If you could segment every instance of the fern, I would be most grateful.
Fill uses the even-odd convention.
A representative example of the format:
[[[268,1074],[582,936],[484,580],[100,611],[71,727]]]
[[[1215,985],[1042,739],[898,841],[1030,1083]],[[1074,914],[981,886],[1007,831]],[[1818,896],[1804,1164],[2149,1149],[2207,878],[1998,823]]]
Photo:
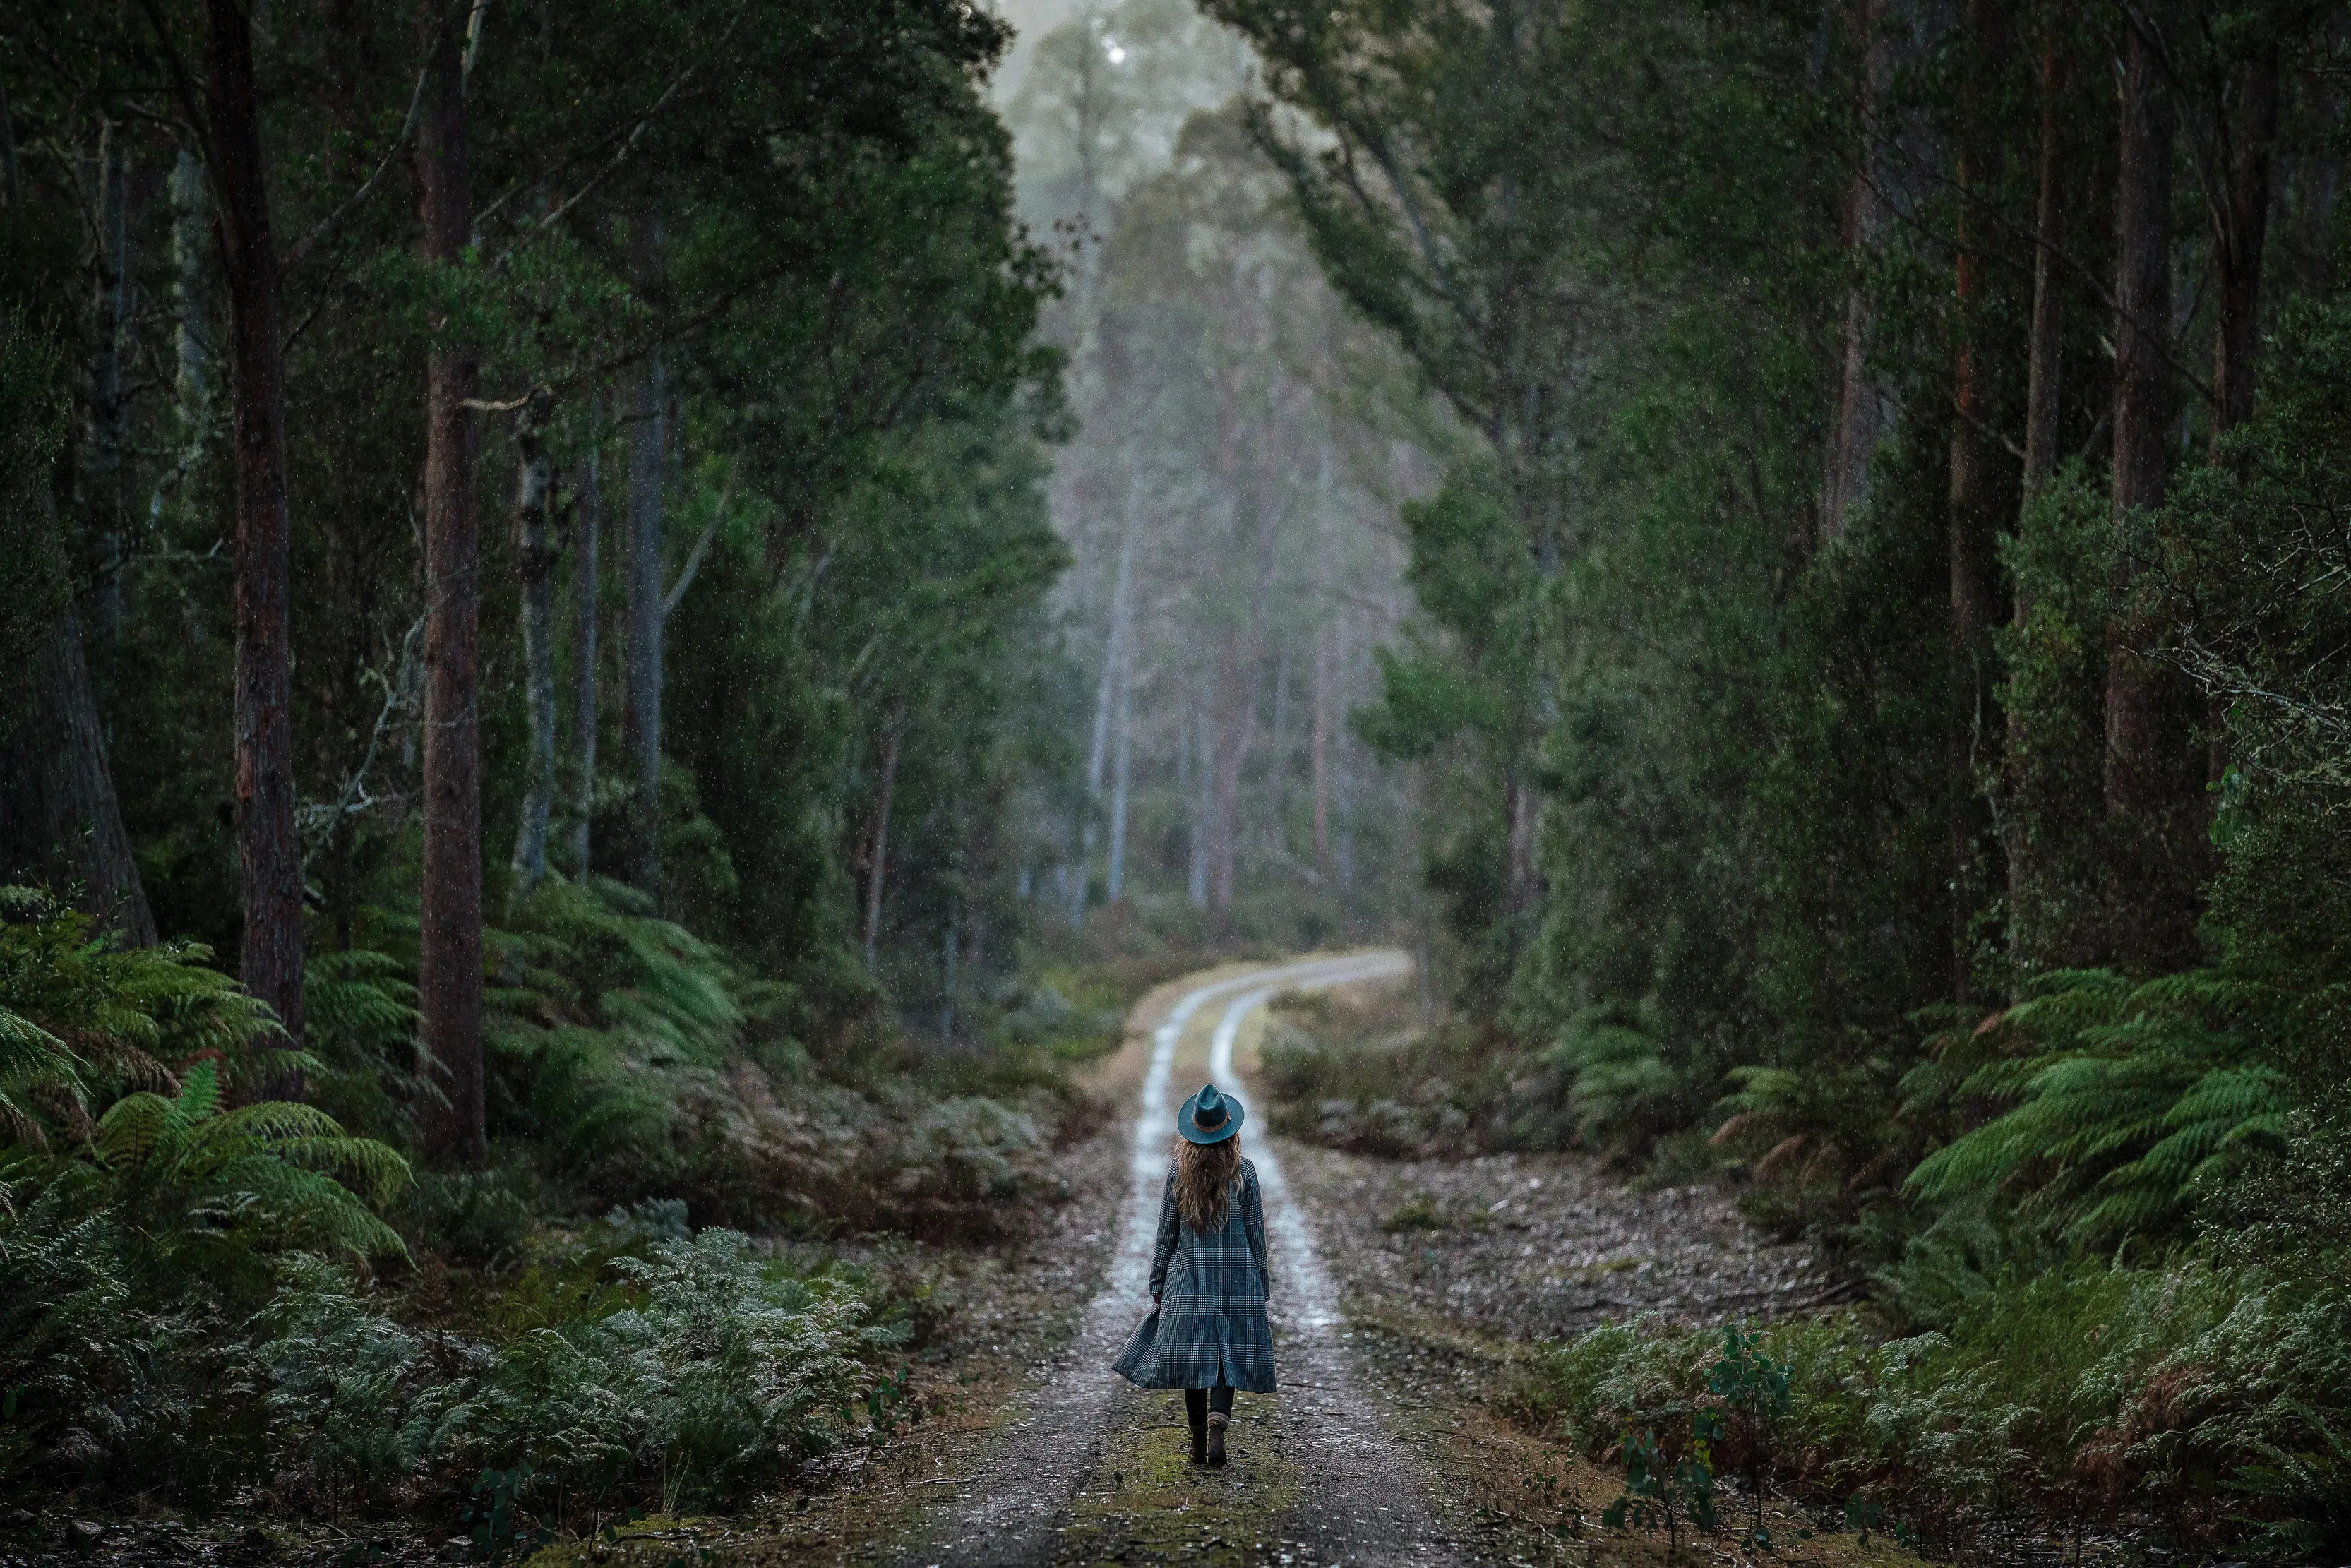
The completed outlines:
[[[1950,1098],[2008,1105],[2004,1111],[1931,1154],[1912,1171],[1906,1185],[1912,1196],[1935,1202],[1990,1192],[2011,1196],[2024,1213],[2074,1239],[2098,1245],[2176,1233],[2186,1225],[2195,1197],[2254,1157],[2283,1149],[2289,1100],[2286,1078],[2261,1059],[2261,1024],[2277,1010],[2276,998],[2205,970],[2136,984],[2105,971],[2071,971],[2043,977],[2034,996],[1967,1034],[1947,1035],[1937,1044]]]
[[[393,1150],[371,1139],[351,1137],[327,1113],[304,1103],[267,1100],[224,1111],[214,1064],[203,1061],[188,1071],[174,1096],[142,1091],[121,1098],[99,1118],[93,1151],[121,1180],[121,1207],[128,1220],[174,1257],[200,1250],[223,1234],[259,1235],[281,1245],[331,1247],[360,1256],[407,1254],[403,1241],[351,1190],[356,1185],[381,1204],[411,1177],[408,1163]]]
[[[221,1062],[235,1084],[263,1081],[307,1060],[284,1051],[285,1035],[265,1005],[243,990],[233,977],[208,967],[209,950],[189,942],[124,950],[109,945],[88,915],[56,905],[45,894],[19,889],[5,905],[16,917],[0,921],[0,1012],[17,1022],[0,1029],[20,1043],[0,1046],[0,1061],[28,1065],[34,1049],[19,1025],[37,1030],[69,1053],[75,1071],[70,1084],[58,1073],[54,1047],[41,1048],[51,1058],[36,1077],[53,1085],[99,1093],[124,1086],[168,1090],[175,1085],[170,1063],[206,1055]],[[19,1115],[31,1114],[20,1095],[10,1099]],[[59,1106],[69,1123],[80,1102]]]

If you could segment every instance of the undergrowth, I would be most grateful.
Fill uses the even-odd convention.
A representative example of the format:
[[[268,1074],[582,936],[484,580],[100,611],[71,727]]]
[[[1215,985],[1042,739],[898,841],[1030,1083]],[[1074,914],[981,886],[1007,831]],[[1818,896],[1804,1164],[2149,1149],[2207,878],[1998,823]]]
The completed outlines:
[[[1786,1376],[1786,1400],[1769,1422],[1734,1421],[1714,1445],[1719,1469],[1771,1480],[1819,1504],[1861,1497],[1949,1544],[2021,1508],[2149,1521],[2178,1546],[2238,1546],[2294,1559],[2346,1546],[2343,1436],[2351,1429],[2351,1308],[2325,1278],[2185,1258],[2160,1269],[2108,1268],[2095,1262],[2001,1278],[1942,1328],[1890,1338],[1856,1312],[1758,1328],[1749,1343]],[[1718,1375],[1720,1333],[1672,1329],[1654,1316],[1541,1346],[1520,1366],[1503,1401],[1513,1417],[1571,1440],[1594,1458],[1614,1456],[1627,1429],[1685,1435],[1701,1413],[1733,1406]]]

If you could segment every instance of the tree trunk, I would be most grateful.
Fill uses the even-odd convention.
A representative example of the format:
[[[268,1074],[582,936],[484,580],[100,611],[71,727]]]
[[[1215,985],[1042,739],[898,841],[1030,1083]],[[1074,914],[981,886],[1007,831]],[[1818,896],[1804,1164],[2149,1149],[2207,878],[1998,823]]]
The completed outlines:
[[[99,651],[99,675],[103,678],[120,634],[123,571],[130,547],[123,461],[129,432],[130,402],[124,377],[124,354],[131,326],[129,162],[120,124],[101,119],[96,147],[88,162],[89,177],[99,198],[92,272],[90,389],[80,517],[91,535],[94,577],[88,598],[90,640]]]
[[[239,0],[207,0],[209,155],[224,282],[229,308],[229,375],[236,518],[234,570],[235,808],[244,909],[239,969],[246,989],[273,1009],[294,1042],[302,1040],[304,875],[295,813],[297,796],[290,726],[290,523],[288,516],[280,284],[268,207],[248,17]]]
[[[2041,119],[2032,303],[2028,370],[2027,413],[2022,462],[2023,507],[2030,507],[2056,467],[2064,298],[2060,274],[2065,236],[2065,201],[2062,137],[2062,100],[2066,89],[2066,68],[2056,26],[2053,23],[2044,42],[2041,73]]]
[[[666,402],[661,357],[656,353],[645,366],[635,398],[630,470],[630,543],[627,590],[625,747],[633,778],[630,810],[633,883],[657,902],[660,891],[660,784],[663,664],[662,582],[663,478]],[[640,247],[648,257],[652,247],[649,237]]]
[[[1106,903],[1114,906],[1122,898],[1132,771],[1132,729],[1133,662],[1131,651],[1123,656],[1117,699],[1110,845],[1106,887]]]
[[[1821,545],[1833,545],[1845,537],[1853,512],[1866,501],[1870,463],[1882,437],[1880,392],[1868,376],[1867,354],[1870,318],[1867,298],[1857,282],[1848,287],[1843,329],[1843,348],[1820,529]],[[1878,170],[1874,143],[1877,106],[1887,86],[1892,66],[1891,41],[1886,27],[1886,0],[1852,0],[1850,16],[1861,55],[1857,78],[1858,121],[1862,141],[1840,219],[1840,242],[1851,267],[1857,268],[1879,225]]]
[[[870,837],[863,939],[866,969],[871,974],[876,967],[887,860],[887,839],[893,787],[905,711],[903,700],[894,706],[884,729],[873,824]]]
[[[1330,752],[1334,716],[1332,688],[1336,622],[1330,622],[1319,629],[1315,638],[1311,752],[1312,834],[1316,868],[1327,876],[1330,870]]]
[[[2279,116],[2280,66],[2276,45],[2272,41],[2242,72],[2236,114],[2221,120],[2231,135],[2227,150],[2228,187],[2223,196],[2211,204],[2213,252],[2219,283],[2214,388],[2218,405],[2212,432],[2215,451],[2225,432],[2251,419],[2255,402],[2255,373],[2262,277],[2271,191],[2271,164]]]
[[[1141,476],[1138,468],[1131,473],[1126,497],[1102,667],[1099,676],[1095,714],[1091,735],[1087,776],[1089,797],[1100,795],[1112,727],[1112,710],[1116,699],[1115,685],[1128,632],[1129,608]]]
[[[427,591],[423,763],[424,834],[421,920],[420,1003],[427,1064],[416,1117],[428,1151],[441,1160],[479,1168],[486,1160],[482,1048],[483,969],[481,812],[478,705],[478,413],[467,404],[478,395],[478,359],[471,346],[444,340],[434,346],[428,365],[424,521]],[[454,269],[470,240],[473,220],[463,95],[463,35],[457,27],[438,26],[443,6],[424,0],[421,15],[428,37],[437,34],[418,150],[424,256],[431,264]],[[437,337],[452,328],[446,319],[434,322]]]
[[[192,152],[181,152],[169,183],[173,217],[172,238],[176,324],[174,392],[181,450],[170,485],[183,486],[199,466],[209,434],[212,415],[210,354],[207,342],[210,328],[203,233],[206,223],[204,168]]]
[[[2194,741],[2203,707],[2184,674],[2143,654],[2157,631],[2135,606],[2134,567],[2127,550],[2117,551],[2106,643],[2105,800],[2109,827],[2109,950],[2113,961],[2134,969],[2170,969],[2195,962],[2199,888],[2206,860],[2204,766]],[[2175,437],[2168,334],[2172,316],[2171,222],[2176,111],[2157,45],[2144,33],[2150,21],[2137,16],[2126,22],[2117,201],[2118,269],[2113,430],[2113,507],[2116,523],[2163,503]]]
[[[2034,507],[2056,465],[2064,303],[2060,272],[2066,218],[2062,107],[2068,74],[2054,16],[2048,21],[2040,73],[2041,116],[2033,282],[2019,536],[2030,528]],[[2020,977],[2043,965],[2048,956],[2036,906],[2047,870],[2042,852],[2042,834],[2055,828],[2048,784],[2036,762],[2023,712],[2012,709],[2007,716],[2003,765],[2008,814],[2003,846],[2008,873],[2010,950],[2012,970]],[[2012,602],[2012,623],[2021,638],[2032,619],[2034,605],[2023,583],[2017,584]]]
[[[1947,717],[1946,793],[1952,997],[1960,1003],[1970,999],[1972,966],[1971,917],[1977,888],[1976,850],[1983,816],[1974,778],[1974,738],[1991,701],[1991,632],[1997,612],[1998,567],[1991,472],[1982,435],[1986,407],[1975,340],[1982,325],[1982,257],[1977,249],[1979,183],[1989,185],[1996,172],[1997,151],[1988,144],[1983,106],[1999,21],[1992,0],[1970,0],[1967,9],[1957,174],[1959,202],[1954,300],[1961,331],[1954,374],[1948,498],[1949,570],[1948,675],[1951,706]]]
[[[76,613],[70,610],[57,616],[10,683],[15,688],[5,709],[11,721],[0,733],[0,881],[39,883],[74,894],[74,904],[134,946],[152,945],[158,935],[121,820]]]
[[[1188,717],[1183,744],[1195,761],[1186,799],[1189,815],[1187,881],[1187,900],[1193,908],[1204,911],[1208,909],[1212,835],[1209,824],[1213,813],[1214,740],[1208,716],[1198,708],[1196,694],[1193,712]]]
[[[549,402],[543,393],[535,395],[517,413],[514,434],[517,455],[517,494],[514,520],[522,596],[522,621],[528,741],[526,790],[512,862],[512,896],[524,897],[538,887],[546,875],[548,838],[556,783],[554,613],[557,569],[559,559],[552,468],[542,436]]]
[[[591,438],[579,487],[576,586],[575,716],[579,769],[572,854],[575,875],[585,879],[592,870],[591,842],[599,720],[598,657],[601,516],[600,441]],[[591,431],[601,414],[601,400],[591,410]]]

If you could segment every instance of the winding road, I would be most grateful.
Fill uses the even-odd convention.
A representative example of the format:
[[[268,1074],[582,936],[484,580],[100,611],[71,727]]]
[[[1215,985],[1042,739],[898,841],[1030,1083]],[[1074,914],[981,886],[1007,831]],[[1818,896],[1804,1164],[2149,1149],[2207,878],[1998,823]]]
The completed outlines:
[[[1281,1392],[1243,1400],[1233,1425],[1234,1465],[1223,1472],[1193,1471],[1165,1458],[1180,1438],[1166,1431],[1173,1396],[1130,1389],[1109,1365],[1144,1311],[1172,1111],[1200,1073],[1249,1099],[1234,1069],[1234,1045],[1248,1015],[1280,994],[1402,977],[1411,971],[1406,956],[1391,951],[1290,962],[1185,988],[1155,1030],[1131,1131],[1130,1184],[1121,1210],[1118,1249],[1102,1289],[1087,1306],[1077,1333],[963,1493],[935,1505],[907,1568],[995,1568],[1064,1563],[1230,1560],[1378,1565],[1464,1562],[1431,1509],[1418,1467],[1388,1433],[1349,1362],[1335,1286],[1322,1261],[1310,1221],[1284,1178],[1276,1142],[1260,1134],[1248,1140],[1266,1201],[1274,1288],[1271,1305]],[[1220,1001],[1202,1061],[1196,1022]],[[1155,1504],[1142,1496],[1146,1474],[1159,1479]]]

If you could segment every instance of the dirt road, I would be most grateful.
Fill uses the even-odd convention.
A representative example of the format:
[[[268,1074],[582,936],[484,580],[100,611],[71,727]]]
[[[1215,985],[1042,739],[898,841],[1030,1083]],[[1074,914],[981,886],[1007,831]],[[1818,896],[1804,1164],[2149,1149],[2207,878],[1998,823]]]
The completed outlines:
[[[1247,1140],[1265,1193],[1274,1280],[1272,1313],[1282,1391],[1270,1396],[1242,1396],[1229,1441],[1234,1462],[1223,1471],[1195,1470],[1187,1462],[1179,1395],[1134,1390],[1108,1369],[1120,1345],[1147,1308],[1146,1281],[1173,1107],[1204,1078],[1237,1087],[1232,1058],[1236,1037],[1249,1014],[1280,992],[1389,979],[1409,973],[1403,954],[1378,953],[1303,962],[1203,978],[1181,988],[1153,1034],[1130,1136],[1131,1161],[1116,1259],[1073,1339],[963,1490],[935,1504],[905,1563],[916,1568],[1105,1563],[1444,1564],[1464,1561],[1430,1505],[1422,1468],[1393,1437],[1342,1343],[1338,1294],[1272,1142],[1260,1136]]]

